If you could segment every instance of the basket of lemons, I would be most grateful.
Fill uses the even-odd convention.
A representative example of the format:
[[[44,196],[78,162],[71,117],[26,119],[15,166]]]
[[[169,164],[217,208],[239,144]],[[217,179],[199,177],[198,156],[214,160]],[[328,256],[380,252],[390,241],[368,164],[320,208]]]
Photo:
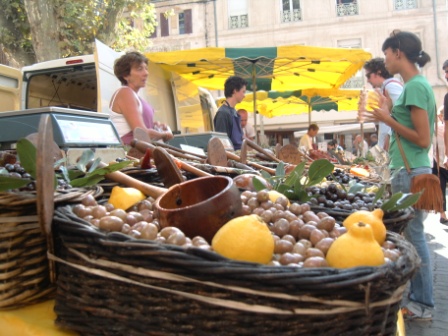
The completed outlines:
[[[209,241],[199,235],[191,238],[174,226],[160,227],[154,199],[146,198],[125,209],[116,208],[110,204],[87,203],[57,209],[54,219],[54,231],[60,248],[50,258],[58,263],[58,276],[55,309],[58,325],[86,335],[110,334],[117,335],[317,335],[395,335],[400,302],[406,285],[418,266],[419,260],[414,248],[398,234],[387,232],[381,220],[373,220],[374,214],[359,215],[345,226],[338,224],[334,218],[323,212],[315,213],[308,205],[289,201],[286,197],[266,190],[256,192],[248,191],[241,193],[241,211],[222,226]]]

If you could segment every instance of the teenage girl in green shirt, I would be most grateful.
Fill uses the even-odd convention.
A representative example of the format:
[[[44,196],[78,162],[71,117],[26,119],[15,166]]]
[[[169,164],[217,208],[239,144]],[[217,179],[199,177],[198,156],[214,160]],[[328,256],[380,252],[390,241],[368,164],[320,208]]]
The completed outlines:
[[[380,108],[373,108],[372,117],[390,126],[392,130],[392,134],[389,152],[391,159],[390,167],[392,172],[399,170],[396,174],[392,174],[391,187],[393,193],[400,192],[409,192],[412,177],[422,174],[431,174],[431,164],[428,154],[432,141],[434,130],[436,107],[434,95],[431,87],[427,80],[420,74],[420,68],[430,61],[430,56],[422,50],[421,40],[414,34],[409,32],[395,31],[385,41],[382,47],[385,57],[385,67],[393,75],[400,74],[405,84],[401,95],[393,106],[388,96],[381,96],[379,102]],[[403,304],[403,316],[407,319],[432,319],[432,312],[434,308],[432,267],[425,235],[423,222],[427,215],[424,211],[416,210],[414,219],[409,222],[404,232],[405,237],[414,245],[422,261],[421,266],[411,281],[409,297]],[[404,168],[404,163],[396,141],[397,133],[399,136],[408,162],[411,169],[410,175]]]

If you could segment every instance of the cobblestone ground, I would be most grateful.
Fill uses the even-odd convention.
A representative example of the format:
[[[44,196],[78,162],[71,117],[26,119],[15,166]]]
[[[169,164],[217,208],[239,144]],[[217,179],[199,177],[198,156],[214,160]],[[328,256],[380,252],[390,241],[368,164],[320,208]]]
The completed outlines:
[[[431,213],[425,221],[425,230],[431,254],[433,264],[434,284],[434,294],[436,309],[433,315],[433,320],[430,322],[416,321],[406,321],[406,336],[444,336],[448,335],[448,226],[439,223],[439,216]]]

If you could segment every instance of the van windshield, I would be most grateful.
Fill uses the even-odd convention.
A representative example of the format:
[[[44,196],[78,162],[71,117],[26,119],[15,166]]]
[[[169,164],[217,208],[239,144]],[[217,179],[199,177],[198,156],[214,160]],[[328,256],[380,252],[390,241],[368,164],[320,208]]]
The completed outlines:
[[[95,66],[94,64],[83,64],[50,69],[41,70],[27,73],[26,77],[23,81],[27,81],[26,100],[26,108],[38,108],[51,106],[77,109],[89,111],[97,111],[97,84]]]

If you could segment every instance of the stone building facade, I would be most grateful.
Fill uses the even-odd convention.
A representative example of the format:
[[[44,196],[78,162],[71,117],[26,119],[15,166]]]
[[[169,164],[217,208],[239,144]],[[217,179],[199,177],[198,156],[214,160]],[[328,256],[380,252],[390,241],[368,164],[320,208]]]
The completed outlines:
[[[155,4],[158,20],[158,26],[152,37],[153,44],[149,51],[168,51],[209,47],[265,47],[298,44],[310,46],[356,48],[363,48],[371,52],[374,57],[382,57],[381,44],[394,28],[416,33],[422,40],[424,49],[433,59],[422,71],[432,85],[439,105],[443,104],[443,97],[447,90],[447,85],[441,66],[448,57],[448,0],[248,0],[165,0],[163,1],[151,1]],[[288,117],[264,119],[266,130],[289,131],[304,128],[308,123],[308,116],[300,115]],[[312,120],[324,125],[354,122],[354,113],[314,113]],[[344,85],[348,88],[360,88],[366,84],[364,71],[360,72]]]

